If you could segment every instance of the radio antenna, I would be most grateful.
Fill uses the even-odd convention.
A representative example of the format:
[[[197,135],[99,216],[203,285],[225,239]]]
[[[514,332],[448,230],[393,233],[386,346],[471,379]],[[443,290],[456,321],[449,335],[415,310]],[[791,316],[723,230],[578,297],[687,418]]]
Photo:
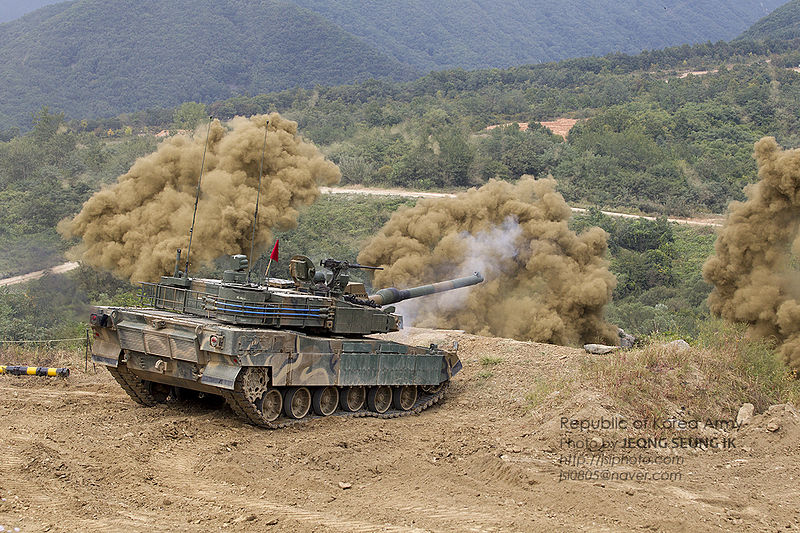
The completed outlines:
[[[259,172],[258,190],[255,208],[254,216],[253,229],[251,241],[250,260],[248,263],[248,267],[247,282],[250,283],[250,277],[253,261],[253,255],[258,213],[259,208],[261,188],[263,168],[269,122],[268,118],[265,125],[265,131],[264,140],[262,148],[262,155],[260,163]]]
[[[184,273],[186,277],[188,277],[188,273],[190,254],[192,239],[199,199],[202,177],[203,177],[204,165],[211,125],[213,121],[213,116],[209,116],[210,121],[207,129],[207,133],[201,166],[201,170],[197,185],[195,202],[194,205],[193,216],[189,234],[189,243],[187,249],[186,263]]]

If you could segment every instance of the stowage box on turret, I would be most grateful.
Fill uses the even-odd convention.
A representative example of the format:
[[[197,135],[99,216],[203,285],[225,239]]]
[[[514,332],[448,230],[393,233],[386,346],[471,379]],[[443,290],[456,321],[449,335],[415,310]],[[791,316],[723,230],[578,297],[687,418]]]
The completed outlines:
[[[418,412],[439,401],[451,379],[462,367],[456,353],[432,345],[426,348],[365,337],[369,334],[396,331],[402,327],[402,319],[391,304],[407,299],[481,283],[481,274],[404,290],[387,288],[368,296],[362,283],[349,282],[349,268],[375,268],[329,259],[321,262],[326,272],[317,272],[314,263],[304,256],[293,256],[290,265],[291,280],[266,279],[263,284],[248,283],[247,258],[233,255],[233,264],[220,280],[190,278],[179,270],[180,250],[174,274],[154,283],[142,283],[142,295],[149,307],[96,307],[89,318],[95,335],[92,351],[93,360],[106,366],[126,392],[142,405],[152,405],[191,391],[222,396],[237,414],[255,425],[277,428],[310,418],[333,415],[394,417]]]

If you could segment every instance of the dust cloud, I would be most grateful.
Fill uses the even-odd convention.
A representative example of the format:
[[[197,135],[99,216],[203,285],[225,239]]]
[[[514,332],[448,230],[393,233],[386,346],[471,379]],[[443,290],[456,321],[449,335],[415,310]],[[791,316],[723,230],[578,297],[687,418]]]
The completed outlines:
[[[555,180],[524,177],[515,184],[493,180],[479,189],[472,189],[453,198],[423,199],[416,206],[397,211],[377,235],[363,248],[358,258],[359,263],[386,267],[375,273],[374,285],[408,287],[461,276],[480,270],[487,280],[482,284],[433,297],[410,300],[402,312],[410,312],[414,325],[465,330],[472,333],[571,345],[597,341],[613,342],[617,340],[616,329],[603,320],[603,308],[609,302],[616,283],[605,259],[607,233],[595,227],[579,235],[569,229],[570,208],[555,188]]]
[[[780,345],[780,351],[786,362],[796,371],[800,371],[800,273],[797,268],[797,257],[800,253],[800,150],[782,150],[771,136],[762,139],[755,144],[755,156],[759,169],[759,181],[745,188],[746,202],[731,202],[728,216],[715,244],[715,254],[708,259],[703,268],[704,278],[715,286],[708,299],[711,312],[728,320],[749,323],[757,336],[776,339]]]
[[[210,261],[224,254],[249,253],[265,130],[268,121],[256,246],[261,251],[271,239],[271,229],[290,229],[296,225],[299,207],[313,203],[320,193],[318,186],[337,183],[341,175],[337,167],[325,159],[317,148],[297,135],[297,124],[273,113],[248,118],[237,117],[225,124],[215,119],[211,124],[191,253],[192,264]],[[200,126],[193,137],[179,135],[164,141],[154,153],[136,161],[129,171],[120,177],[115,185],[102,189],[87,201],[78,215],[59,224],[59,231],[66,237],[80,237],[82,242],[70,252],[73,257],[93,266],[111,270],[118,276],[137,281],[153,280],[173,270],[176,248],[186,249],[208,126]]]

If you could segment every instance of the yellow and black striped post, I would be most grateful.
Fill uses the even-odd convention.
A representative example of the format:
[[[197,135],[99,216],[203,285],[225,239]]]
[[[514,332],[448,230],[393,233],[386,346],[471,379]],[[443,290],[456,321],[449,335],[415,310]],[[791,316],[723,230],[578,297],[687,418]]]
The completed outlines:
[[[22,375],[60,377],[68,377],[70,372],[68,368],[38,367],[17,366],[5,365],[0,365],[0,374]]]

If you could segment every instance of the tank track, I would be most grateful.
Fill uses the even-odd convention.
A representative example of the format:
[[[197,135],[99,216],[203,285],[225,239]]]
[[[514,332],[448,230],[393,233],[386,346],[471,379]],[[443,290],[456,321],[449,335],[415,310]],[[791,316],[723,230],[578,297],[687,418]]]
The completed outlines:
[[[125,365],[121,364],[116,368],[108,366],[106,367],[113,377],[132,399],[141,405],[151,407],[160,403],[150,392],[146,382],[129,371]]]
[[[234,391],[224,389],[220,390],[220,394],[236,415],[247,422],[257,426],[272,429],[278,429],[306,423],[316,419],[329,418],[311,413],[300,419],[281,418],[273,422],[266,421],[253,403],[246,398],[240,376],[236,381]],[[419,397],[412,408],[406,411],[392,408],[384,413],[376,413],[363,408],[355,412],[337,411],[329,416],[345,418],[373,417],[386,419],[395,418],[417,414],[437,403],[445,397],[450,381],[445,381],[435,393],[425,393],[418,387]],[[151,394],[145,381],[141,379],[129,371],[126,366],[122,365],[116,368],[106,367],[113,377],[133,400],[143,406],[151,407],[161,403]]]
[[[387,419],[401,417],[419,413],[437,403],[444,398],[449,385],[449,381],[443,382],[438,390],[434,393],[425,393],[419,388],[419,396],[413,407],[407,411],[394,409],[390,409],[384,413],[373,412],[363,408],[355,412],[337,411],[328,417],[317,415],[311,413],[300,419],[292,419],[284,418],[271,422],[264,420],[256,406],[247,399],[241,385],[241,379],[237,379],[234,390],[224,390],[222,395],[235,414],[249,423],[261,427],[272,429],[278,429],[306,423],[317,419],[335,417],[348,418],[371,417]]]

